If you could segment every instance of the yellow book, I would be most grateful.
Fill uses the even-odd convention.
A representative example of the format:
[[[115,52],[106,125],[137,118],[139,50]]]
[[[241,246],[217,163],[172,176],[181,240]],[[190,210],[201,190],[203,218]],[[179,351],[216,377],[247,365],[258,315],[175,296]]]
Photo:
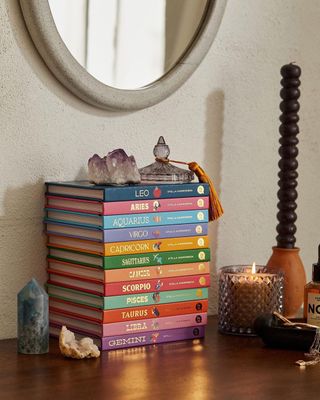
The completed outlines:
[[[54,235],[48,235],[48,245],[55,247],[79,251],[106,256],[118,256],[128,254],[153,253],[168,251],[175,251],[208,248],[209,246],[208,236],[201,236],[183,237],[138,241],[117,242],[109,243],[94,242],[92,241]]]

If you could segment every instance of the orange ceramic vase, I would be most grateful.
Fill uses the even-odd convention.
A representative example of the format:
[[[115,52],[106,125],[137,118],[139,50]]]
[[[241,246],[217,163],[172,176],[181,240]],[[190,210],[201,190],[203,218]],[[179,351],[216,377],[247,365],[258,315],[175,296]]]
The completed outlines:
[[[296,317],[303,303],[304,293],[304,287],[306,284],[306,276],[304,267],[299,254],[299,248],[288,249],[276,247],[273,247],[273,252],[267,264],[268,271],[275,273],[283,272],[284,276],[284,310],[283,314],[288,318]]]

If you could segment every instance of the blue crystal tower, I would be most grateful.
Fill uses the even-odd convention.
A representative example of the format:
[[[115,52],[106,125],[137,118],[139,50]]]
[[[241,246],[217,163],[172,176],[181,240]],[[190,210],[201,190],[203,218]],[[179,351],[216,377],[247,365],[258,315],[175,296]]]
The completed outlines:
[[[49,341],[48,296],[44,289],[39,285],[34,277],[18,294],[17,298],[18,304],[18,352],[26,354],[41,354],[49,352]]]

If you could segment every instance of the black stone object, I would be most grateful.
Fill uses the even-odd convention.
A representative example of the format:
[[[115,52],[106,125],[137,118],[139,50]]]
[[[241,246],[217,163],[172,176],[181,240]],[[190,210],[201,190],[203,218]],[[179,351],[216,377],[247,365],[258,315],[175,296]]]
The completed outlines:
[[[254,323],[254,329],[257,334],[263,341],[266,346],[276,348],[292,349],[295,350],[308,351],[313,343],[316,332],[316,328],[300,328],[288,326],[284,326],[276,317],[271,314],[263,314],[257,318]]]
[[[301,70],[299,66],[291,63],[283,66],[280,71],[282,78],[281,82],[282,88],[280,92],[281,101],[280,106],[282,113],[280,117],[281,124],[279,130],[281,137],[279,140],[280,145],[279,150],[280,160],[278,164],[280,169],[278,175],[279,179],[278,183],[279,189],[277,193],[279,201],[277,205],[279,211],[277,214],[278,224],[276,229],[278,234],[276,238],[277,243],[277,247],[282,248],[291,249],[295,247],[296,237],[295,239],[297,215],[295,211],[297,207],[296,200],[298,196],[297,190],[298,162],[296,158],[298,155],[298,150],[297,145],[299,142],[297,135],[299,131],[298,123],[299,119],[298,113],[300,106],[298,100],[300,96],[300,89],[299,91]]]

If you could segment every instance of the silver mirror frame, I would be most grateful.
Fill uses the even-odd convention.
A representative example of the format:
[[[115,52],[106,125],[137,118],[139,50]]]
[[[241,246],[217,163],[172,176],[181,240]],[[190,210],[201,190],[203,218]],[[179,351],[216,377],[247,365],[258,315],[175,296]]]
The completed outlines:
[[[170,95],[180,87],[191,75],[199,65],[209,49],[217,33],[223,15],[227,0],[208,0],[207,10],[200,27],[192,43],[177,64],[166,74],[158,80],[140,89],[134,90],[126,90],[113,88],[99,81],[86,71],[71,54],[59,34],[52,16],[48,0],[20,0],[21,9],[30,35],[37,49],[47,66],[58,80],[75,95],[86,102],[101,109],[126,111],[142,109],[156,104]]]

